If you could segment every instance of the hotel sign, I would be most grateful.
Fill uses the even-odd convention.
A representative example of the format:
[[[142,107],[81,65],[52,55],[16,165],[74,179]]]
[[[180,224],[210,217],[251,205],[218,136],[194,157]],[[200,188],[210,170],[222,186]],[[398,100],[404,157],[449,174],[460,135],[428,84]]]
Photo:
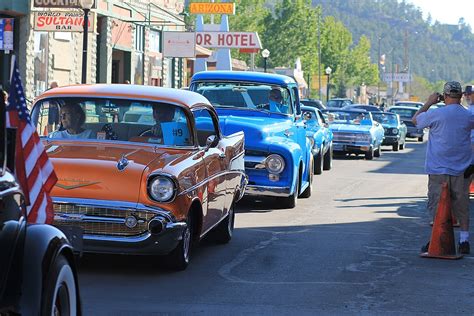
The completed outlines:
[[[193,2],[192,4],[191,2],[189,9],[191,14],[221,14],[234,15],[235,13],[235,4],[233,3],[211,3],[197,2]]]
[[[257,49],[261,49],[261,44],[259,38],[258,33],[254,32],[196,32],[196,44],[197,44],[206,48],[234,48]]]
[[[33,0],[33,7],[36,8],[67,8],[65,9],[74,8],[81,8],[80,1],[78,0]],[[94,6],[93,4],[92,9],[95,9],[98,1],[94,1]]]

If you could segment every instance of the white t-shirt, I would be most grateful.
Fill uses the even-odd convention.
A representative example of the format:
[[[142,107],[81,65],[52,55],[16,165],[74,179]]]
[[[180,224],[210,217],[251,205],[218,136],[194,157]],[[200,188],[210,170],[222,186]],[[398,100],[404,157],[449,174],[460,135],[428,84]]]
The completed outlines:
[[[78,134],[70,134],[67,130],[57,131],[54,132],[48,135],[48,138],[54,138],[73,139],[87,139],[96,138],[93,135],[92,131],[88,129]]]

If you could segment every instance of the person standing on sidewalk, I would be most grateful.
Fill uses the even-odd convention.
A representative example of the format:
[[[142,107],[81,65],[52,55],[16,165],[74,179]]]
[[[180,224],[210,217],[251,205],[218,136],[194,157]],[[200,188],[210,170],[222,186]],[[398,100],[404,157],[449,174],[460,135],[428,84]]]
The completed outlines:
[[[444,85],[443,94],[435,93],[431,94],[426,102],[415,114],[412,119],[418,129],[429,128],[429,133],[425,164],[425,171],[429,175],[428,184],[428,209],[433,219],[436,212],[441,193],[442,183],[447,182],[449,187],[453,212],[460,223],[459,252],[465,254],[470,254],[469,235],[469,181],[464,177],[464,173],[471,164],[471,131],[474,127],[474,115],[460,104],[463,93],[460,82],[451,81]],[[429,108],[440,101],[443,96],[447,106],[431,110]],[[422,248],[423,252],[427,251],[428,245]]]

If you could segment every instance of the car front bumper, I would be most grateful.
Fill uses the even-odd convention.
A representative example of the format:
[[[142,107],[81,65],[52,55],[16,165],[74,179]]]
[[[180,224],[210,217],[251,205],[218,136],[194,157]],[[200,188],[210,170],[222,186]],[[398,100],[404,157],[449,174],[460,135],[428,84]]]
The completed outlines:
[[[247,185],[245,193],[245,195],[250,196],[258,196],[279,197],[287,197],[291,196],[290,187],[281,187],[271,186],[251,185]]]
[[[382,143],[382,145],[392,145],[396,144],[400,141],[400,137],[399,135],[395,136],[389,136],[385,135],[385,137]]]
[[[333,151],[336,152],[358,153],[364,153],[368,152],[373,149],[371,145],[366,143],[358,144],[352,144],[336,142],[333,142]]]
[[[55,214],[53,224],[59,228],[72,227],[82,229],[82,252],[102,253],[159,255],[168,253],[174,249],[182,238],[183,232],[186,228],[186,222],[178,222],[170,212],[158,208],[130,202],[60,198],[53,198],[53,202]],[[133,219],[137,220],[135,226],[127,224],[127,219]]]

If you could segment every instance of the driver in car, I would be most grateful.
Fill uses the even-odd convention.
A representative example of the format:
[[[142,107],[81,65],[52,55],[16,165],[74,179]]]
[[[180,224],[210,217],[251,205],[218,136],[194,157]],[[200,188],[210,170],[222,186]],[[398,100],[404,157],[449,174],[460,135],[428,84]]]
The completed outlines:
[[[277,88],[273,88],[269,93],[269,110],[273,112],[288,113],[288,106],[282,103],[283,99],[281,91]]]

